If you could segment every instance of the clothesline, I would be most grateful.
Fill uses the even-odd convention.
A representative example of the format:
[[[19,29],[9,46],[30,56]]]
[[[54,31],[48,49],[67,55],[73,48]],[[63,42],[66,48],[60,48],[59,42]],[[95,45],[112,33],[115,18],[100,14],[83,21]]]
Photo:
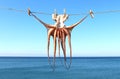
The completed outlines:
[[[108,10],[106,11],[95,12],[93,11],[94,14],[100,14],[113,13],[120,12],[120,10]],[[0,7],[0,9],[5,10],[14,11],[18,12],[22,12],[27,13],[27,10],[23,10],[12,8],[6,8]],[[39,12],[34,12],[34,11],[31,13],[40,14],[47,15],[51,15],[52,13]],[[69,14],[70,16],[74,16],[85,15],[89,13],[77,13],[75,14]]]

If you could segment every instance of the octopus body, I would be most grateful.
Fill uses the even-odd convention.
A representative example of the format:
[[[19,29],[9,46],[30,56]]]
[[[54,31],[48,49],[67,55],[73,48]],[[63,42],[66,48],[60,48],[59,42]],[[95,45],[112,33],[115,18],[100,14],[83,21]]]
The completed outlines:
[[[45,26],[48,31],[48,39],[47,46],[48,60],[49,63],[53,69],[54,70],[55,70],[55,66],[56,52],[57,42],[58,44],[58,52],[60,57],[60,47],[61,47],[63,52],[64,58],[64,64],[67,69],[69,69],[71,65],[72,61],[72,53],[71,38],[71,33],[73,28],[79,24],[85,19],[87,18],[89,14],[91,15],[91,17],[93,17],[93,13],[90,9],[90,13],[87,15],[81,19],[81,20],[76,23],[69,26],[65,26],[64,22],[68,19],[68,15],[67,14],[59,15],[55,14],[57,13],[53,14],[52,13],[52,18],[55,22],[55,24],[53,25],[47,24],[45,23],[34,15],[30,10],[29,8],[28,10],[28,14],[32,16]],[[51,64],[49,53],[50,39],[51,35],[53,37],[54,47],[54,52],[53,61]],[[70,52],[70,61],[71,62],[67,63],[66,52],[66,37],[68,37],[68,41]]]

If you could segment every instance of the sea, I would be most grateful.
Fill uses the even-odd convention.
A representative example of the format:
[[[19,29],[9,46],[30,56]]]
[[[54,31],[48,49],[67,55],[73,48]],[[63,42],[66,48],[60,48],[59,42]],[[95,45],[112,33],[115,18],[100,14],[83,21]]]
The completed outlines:
[[[61,63],[64,61],[63,58],[59,59],[58,57],[56,60],[56,66],[54,71],[48,63],[48,58],[46,57],[0,57],[0,79],[120,79],[120,57],[74,57],[72,58],[72,62],[71,66],[69,70],[64,67],[64,63]],[[69,63],[69,59],[67,62]]]

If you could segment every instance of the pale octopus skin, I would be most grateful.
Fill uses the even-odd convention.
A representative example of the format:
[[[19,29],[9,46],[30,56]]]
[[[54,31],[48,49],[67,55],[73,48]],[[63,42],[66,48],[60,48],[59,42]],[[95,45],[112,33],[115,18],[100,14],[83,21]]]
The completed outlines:
[[[67,69],[69,69],[71,65],[72,61],[72,53],[71,38],[71,33],[73,28],[79,24],[89,16],[87,15],[81,19],[81,20],[76,23],[69,26],[65,26],[64,23],[68,18],[70,16],[65,13],[61,15],[55,14],[57,13],[52,14],[52,18],[55,22],[55,23],[54,25],[48,24],[44,22],[41,20],[30,11],[30,9],[28,9],[28,14],[32,16],[45,26],[48,31],[48,38],[47,47],[48,59],[49,63],[53,69],[53,70],[55,69],[55,65],[56,51],[57,41],[58,43],[58,52],[60,57],[60,43],[63,51],[64,59],[64,64]],[[50,59],[49,52],[50,40],[50,36],[54,37],[53,38],[54,46],[54,55],[53,64],[51,64]],[[68,37],[68,41],[70,52],[70,62],[71,63],[67,64],[66,59],[66,37]],[[93,14],[91,10],[90,15],[91,15]]]

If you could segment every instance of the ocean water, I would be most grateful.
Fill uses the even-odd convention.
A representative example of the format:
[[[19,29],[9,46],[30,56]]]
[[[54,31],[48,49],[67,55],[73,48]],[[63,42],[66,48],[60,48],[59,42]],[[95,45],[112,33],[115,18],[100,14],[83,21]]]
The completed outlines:
[[[70,69],[69,70],[65,69],[64,65],[63,65],[58,58],[56,61],[56,67],[55,71],[52,71],[52,68],[49,66],[47,58],[45,57],[39,58],[41,57],[0,57],[0,79],[120,79],[120,58],[118,57],[81,57],[73,58],[72,60],[72,64]]]

